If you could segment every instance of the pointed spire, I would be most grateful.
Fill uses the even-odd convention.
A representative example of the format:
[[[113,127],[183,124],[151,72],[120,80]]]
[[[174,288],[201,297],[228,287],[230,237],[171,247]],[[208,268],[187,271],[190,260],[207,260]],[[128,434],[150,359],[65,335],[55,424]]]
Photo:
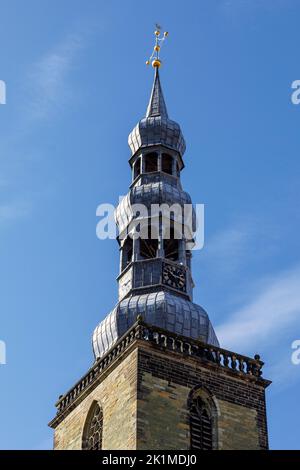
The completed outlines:
[[[168,115],[166,106],[161,86],[160,81],[159,72],[159,68],[155,66],[155,72],[153,85],[151,94],[146,114],[146,117],[160,116],[165,119],[168,119]]]

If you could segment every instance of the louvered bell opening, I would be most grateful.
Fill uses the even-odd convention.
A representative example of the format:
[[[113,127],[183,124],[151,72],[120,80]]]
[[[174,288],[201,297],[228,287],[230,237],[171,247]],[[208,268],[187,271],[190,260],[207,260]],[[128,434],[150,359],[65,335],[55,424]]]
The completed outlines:
[[[211,418],[206,409],[201,405],[195,404],[191,407],[190,416],[191,438],[191,449],[206,450],[212,450],[212,425]]]

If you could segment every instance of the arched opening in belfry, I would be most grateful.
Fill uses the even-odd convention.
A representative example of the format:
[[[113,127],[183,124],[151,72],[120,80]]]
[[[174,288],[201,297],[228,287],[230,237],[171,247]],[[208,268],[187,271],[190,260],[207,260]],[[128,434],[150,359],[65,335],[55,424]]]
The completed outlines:
[[[180,175],[180,170],[178,162],[176,162],[176,172],[178,178]]]
[[[124,269],[131,263],[133,255],[133,240],[129,235],[126,240],[124,242],[122,249],[122,270]]]
[[[171,221],[170,227],[169,231],[166,231],[165,234],[163,243],[164,249],[164,255],[166,259],[169,259],[173,261],[178,261],[179,257],[179,250],[180,242],[182,241],[181,238],[180,234],[175,230],[173,221]]]
[[[141,163],[141,159],[140,157],[135,161],[134,166],[134,179],[135,179],[139,176],[141,172],[141,167],[140,169]]]
[[[152,172],[156,172],[158,168],[158,155],[156,152],[152,152],[150,153],[149,153],[144,156],[145,162],[145,172],[148,173]]]
[[[158,228],[156,225],[148,223],[147,226],[143,227],[142,232],[142,236],[140,239],[140,257],[143,259],[151,259],[156,258],[158,249]]]
[[[162,155],[162,171],[168,174],[171,174],[172,176],[173,170],[173,158],[171,155],[164,153]]]

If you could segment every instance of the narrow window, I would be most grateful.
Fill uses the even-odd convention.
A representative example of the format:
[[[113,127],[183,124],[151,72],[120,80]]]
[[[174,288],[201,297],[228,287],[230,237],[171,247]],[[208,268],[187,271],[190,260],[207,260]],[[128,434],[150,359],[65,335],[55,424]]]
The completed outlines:
[[[187,250],[186,253],[187,266],[190,270],[191,268],[191,262],[192,254],[190,250]]]
[[[132,260],[133,248],[133,241],[131,237],[129,236],[125,241],[123,246],[122,249],[122,270],[125,269]]]
[[[178,261],[179,257],[179,240],[180,236],[175,232],[174,227],[174,225],[171,221],[170,232],[170,236],[169,238],[165,238],[163,243],[164,245],[164,254],[166,259],[169,259],[173,261]]]
[[[191,449],[206,450],[212,450],[213,446],[212,445],[213,440],[212,437],[212,417],[209,408],[201,398],[202,397],[197,396],[192,400],[190,408],[190,425]]]
[[[102,450],[102,439],[103,419],[103,415],[101,407],[98,403],[94,403],[91,408],[85,426],[83,437],[83,442],[82,446],[83,450]]]
[[[142,259],[151,259],[156,258],[158,246],[158,241],[156,240],[150,240],[152,239],[145,240],[141,239],[140,242],[140,254]]]
[[[151,152],[153,153],[146,154],[144,158],[145,158],[145,172],[147,173],[152,172],[156,172],[158,168],[158,157],[157,153]]]
[[[173,162],[173,158],[171,155],[163,153],[162,156],[162,171],[164,172],[172,175],[173,171],[172,170]]]
[[[143,236],[140,240],[140,255],[142,259],[151,259],[156,258],[157,254],[158,246],[158,236],[157,227],[153,225],[149,224],[148,226],[143,229]]]
[[[136,179],[140,174],[141,173],[140,168],[140,162],[141,162],[140,158],[138,158],[135,163],[134,166],[134,179]]]

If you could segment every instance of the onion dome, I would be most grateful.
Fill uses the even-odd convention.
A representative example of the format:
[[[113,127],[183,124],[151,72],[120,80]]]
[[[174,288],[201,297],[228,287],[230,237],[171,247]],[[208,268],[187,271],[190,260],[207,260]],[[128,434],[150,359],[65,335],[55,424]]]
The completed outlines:
[[[219,346],[217,338],[211,323],[205,310],[198,305],[188,300],[164,291],[157,292],[140,295],[133,295],[122,300],[100,324],[94,330],[92,342],[94,353],[96,359],[102,357],[117,341],[136,321],[138,315],[142,315],[143,320],[148,324],[162,328],[174,333],[196,339],[212,345]]]
[[[192,205],[191,197],[187,192],[183,191],[180,187],[174,186],[163,180],[164,181],[152,182],[132,187],[128,194],[121,200],[115,211],[115,219],[120,235],[127,228],[134,218],[133,206],[137,204],[142,204],[150,211],[152,207],[152,215],[153,213],[153,204],[160,205],[162,201],[167,204],[171,205],[176,204],[181,206],[183,210],[185,206]],[[193,234],[196,229],[196,216],[193,208],[192,217],[190,221],[188,220],[190,227],[189,232],[190,238],[193,238]],[[140,219],[144,218],[141,214]]]

